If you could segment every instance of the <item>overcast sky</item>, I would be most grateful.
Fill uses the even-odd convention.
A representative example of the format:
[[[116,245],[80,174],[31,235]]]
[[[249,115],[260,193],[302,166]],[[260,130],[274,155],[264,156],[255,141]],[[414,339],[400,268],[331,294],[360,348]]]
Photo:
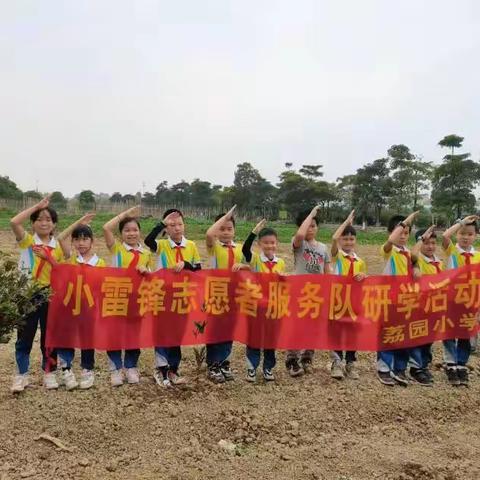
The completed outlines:
[[[473,0],[333,1],[281,0],[100,1],[0,0],[0,175],[9,175],[22,189],[59,190],[70,196],[86,188],[99,192],[140,192],[144,181],[149,192],[163,179],[171,183],[198,177],[219,184],[231,184],[236,163],[249,161],[274,184],[286,161],[295,164],[323,164],[326,178],[332,181],[383,155],[391,144],[404,143],[428,160],[439,161],[445,153],[436,145],[445,134],[456,133],[466,137],[464,149],[480,160],[480,2]]]

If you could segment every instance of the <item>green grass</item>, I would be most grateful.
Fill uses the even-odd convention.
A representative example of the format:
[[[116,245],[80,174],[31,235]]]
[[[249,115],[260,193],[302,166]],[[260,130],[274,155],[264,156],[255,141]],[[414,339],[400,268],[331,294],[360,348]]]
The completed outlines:
[[[206,231],[210,225],[210,222],[202,219],[185,218],[187,237],[193,240],[199,240],[203,239]],[[280,243],[289,243],[295,232],[297,227],[292,223],[281,220],[281,221],[274,222],[268,224],[277,231]],[[370,245],[383,243],[386,238],[386,233],[376,229],[364,232],[358,231],[358,243]],[[239,241],[244,240],[248,235],[256,223],[255,222],[237,221],[236,230],[236,236]],[[91,225],[95,235],[102,235],[102,226],[114,215],[103,213],[99,213],[94,219]],[[9,230],[9,224],[10,218],[16,213],[6,210],[0,210],[0,230]],[[59,215],[59,223],[57,229],[59,232],[79,218],[75,215]],[[333,231],[331,228],[320,227],[317,238],[321,241],[329,244]],[[152,218],[145,218],[141,220],[142,231],[145,235],[156,225],[156,220]]]

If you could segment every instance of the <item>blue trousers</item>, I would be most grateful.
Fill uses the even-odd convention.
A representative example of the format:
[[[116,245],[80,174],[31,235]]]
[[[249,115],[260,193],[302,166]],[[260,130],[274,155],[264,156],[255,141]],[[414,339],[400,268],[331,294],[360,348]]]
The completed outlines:
[[[56,370],[57,356],[55,350],[47,351],[45,344],[46,331],[47,327],[48,305],[48,301],[37,305],[36,309],[22,319],[22,323],[17,327],[17,339],[15,345],[15,354],[17,366],[19,374],[24,374],[28,372],[30,363],[30,355],[38,326],[40,324],[40,344],[42,355],[42,369],[45,371],[52,371]],[[38,297],[33,297],[31,301],[35,303],[39,301]]]
[[[444,358],[445,362],[449,365],[454,365],[465,366],[469,359],[471,351],[471,344],[470,339],[452,339],[443,341],[444,351]]]
[[[246,346],[246,352],[247,364],[248,368],[256,370],[260,364],[261,354],[262,350],[253,348]],[[276,364],[276,354],[274,349],[263,349],[263,370],[270,370],[274,368]]]
[[[233,342],[229,341],[230,342],[225,342],[213,344],[206,344],[206,361],[208,367],[214,364],[220,364],[226,361],[230,357],[232,349]]]
[[[75,353],[75,349],[58,349],[57,351],[60,362],[60,366],[69,369],[71,368]],[[92,349],[85,350],[81,350],[81,368],[88,370],[93,370],[95,362],[95,351]]]
[[[179,345],[174,347],[155,347],[155,363],[156,367],[161,367],[168,366],[173,372],[177,373],[181,362],[182,357],[181,348]]]
[[[124,356],[124,360],[122,360],[122,350],[110,351],[106,351],[110,361],[110,370],[119,370],[123,368],[136,368],[137,366],[139,357],[141,352],[140,349],[133,349],[129,350],[125,350]]]
[[[395,350],[381,351],[377,353],[377,367],[378,371],[383,372],[387,372],[391,371],[395,373],[402,372],[406,370],[408,364],[410,353],[410,349],[399,349]]]

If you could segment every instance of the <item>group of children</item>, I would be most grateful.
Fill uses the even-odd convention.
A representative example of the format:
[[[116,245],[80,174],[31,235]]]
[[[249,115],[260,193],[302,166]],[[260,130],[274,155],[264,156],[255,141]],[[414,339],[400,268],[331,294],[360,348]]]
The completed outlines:
[[[111,256],[110,266],[145,272],[165,268],[180,272],[184,270],[195,271],[201,269],[200,255],[194,242],[185,238],[185,226],[182,212],[176,209],[166,210],[162,219],[145,238],[142,245],[138,206],[118,214],[103,226],[104,237]],[[55,237],[54,233],[58,218],[47,197],[11,219],[11,226],[21,251],[19,267],[45,288],[49,287],[52,264],[63,262],[101,267],[108,264],[95,253],[93,233],[89,225],[94,214],[87,214]],[[442,262],[436,253],[436,235],[434,227],[416,232],[417,242],[411,251],[406,247],[416,212],[406,217],[395,215],[388,224],[389,237],[381,249],[385,262],[384,275],[409,275],[414,278],[469,264],[480,263],[480,254],[473,247],[477,234],[477,216],[469,216],[455,224],[442,234],[442,243],[446,260]],[[318,206],[297,216],[298,229],[292,240],[295,274],[331,274],[347,276],[361,282],[367,275],[366,263],[356,254],[356,231],[353,225],[354,211],[334,233],[330,249],[316,239],[318,228]],[[253,230],[242,245],[235,241],[234,206],[228,213],[219,215],[205,234],[210,268],[236,271],[247,269],[257,272],[285,274],[285,261],[277,256],[278,234],[262,220]],[[44,371],[44,387],[55,390],[62,383],[67,390],[92,388],[95,380],[94,371],[95,351],[81,350],[81,375],[79,383],[71,369],[75,350],[58,348],[49,352],[45,347],[45,339],[48,305],[33,299],[37,304],[35,311],[27,316],[19,327],[15,350],[18,371],[12,385],[12,392],[22,392],[29,384],[29,358],[38,323],[41,331],[42,367]],[[432,359],[431,344],[419,347],[377,352],[377,374],[381,384],[407,386],[411,378],[422,385],[431,386],[433,381],[429,368]],[[471,351],[471,344],[469,339],[451,339],[443,342],[446,375],[451,386],[468,385],[468,369],[466,365]],[[169,387],[187,382],[179,373],[182,356],[181,347],[155,346],[154,380],[158,385]],[[111,385],[118,387],[124,383],[135,384],[139,382],[138,360],[141,353],[139,349],[107,351],[111,374]],[[206,360],[209,378],[216,383],[235,380],[229,363],[233,345],[230,341],[206,345]],[[331,377],[341,380],[346,376],[353,379],[360,378],[355,366],[356,352],[331,351]],[[293,378],[312,371],[313,350],[289,350],[286,354],[286,369]],[[246,381],[255,382],[263,350],[246,346]],[[263,352],[262,374],[265,381],[275,381],[276,350],[266,348]],[[30,218],[33,233],[27,232],[23,225]],[[251,251],[256,240],[259,252]],[[61,372],[57,378],[57,365]],[[457,243],[451,241],[455,235]]]

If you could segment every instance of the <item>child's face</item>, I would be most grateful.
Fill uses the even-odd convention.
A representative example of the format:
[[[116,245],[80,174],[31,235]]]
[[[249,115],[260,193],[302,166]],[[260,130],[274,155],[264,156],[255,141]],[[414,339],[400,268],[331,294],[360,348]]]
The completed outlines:
[[[72,239],[72,244],[75,249],[78,253],[83,256],[89,253],[92,248],[93,244],[93,239],[89,237],[81,236],[82,237]]]
[[[181,241],[185,231],[185,226],[182,217],[178,216],[169,222],[169,223],[166,227],[166,231],[169,237],[175,242],[179,242]]]
[[[406,246],[408,241],[410,231],[409,227],[404,227],[399,237],[398,244],[400,246]]]
[[[122,241],[126,243],[127,245],[132,246],[137,246],[140,241],[140,229],[135,221],[131,221],[124,225],[124,227],[121,233]]]
[[[223,243],[227,244],[231,243],[234,239],[235,235],[235,228],[232,221],[227,221],[221,226],[219,230],[218,239]]]
[[[343,251],[347,253],[351,253],[354,249],[356,244],[356,236],[354,235],[349,234],[347,235],[341,236],[339,239],[339,243],[340,247]]]
[[[55,227],[55,223],[54,223],[50,214],[48,210],[41,210],[38,217],[32,224],[33,230],[37,235],[41,237],[43,236],[47,236],[51,235]]]
[[[435,253],[436,249],[436,238],[428,238],[428,239],[422,242],[420,250],[422,254],[428,257],[432,257]]]
[[[314,239],[315,238],[317,233],[318,227],[316,220],[312,220],[312,221],[307,231],[305,239],[308,241],[310,241]]]
[[[258,242],[261,250],[267,258],[272,259],[277,251],[277,245],[278,243],[276,235],[267,235],[260,238]]]
[[[474,225],[468,225],[459,229],[457,233],[457,242],[459,246],[463,249],[468,249],[472,246],[476,239],[476,231]]]

